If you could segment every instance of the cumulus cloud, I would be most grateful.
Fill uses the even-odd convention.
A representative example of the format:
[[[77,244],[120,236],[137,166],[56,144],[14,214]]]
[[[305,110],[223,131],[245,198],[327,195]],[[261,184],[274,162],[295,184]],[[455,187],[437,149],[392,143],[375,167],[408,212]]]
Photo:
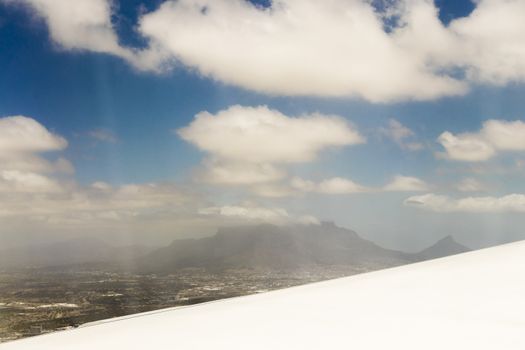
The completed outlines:
[[[444,132],[439,136],[438,141],[445,149],[444,156],[449,159],[460,161],[476,162],[485,161],[493,157],[500,152],[511,151],[520,151],[525,150],[525,123],[521,121],[488,120],[483,123],[482,129],[477,132],[471,133],[462,133],[455,135],[448,131]]]
[[[74,232],[94,230],[98,232],[115,229],[123,230],[127,232],[136,231],[139,226],[144,234],[146,229],[156,232],[165,231],[170,226],[172,230],[175,223],[196,221],[198,208],[205,203],[197,194],[169,183],[129,184],[113,187],[99,182],[89,186],[82,186],[71,184],[67,186],[61,183],[60,192],[49,192],[47,183],[42,183],[39,178],[24,179],[23,187],[24,191],[14,192],[13,187],[9,187],[8,191],[2,192],[2,178],[0,173],[0,220],[2,224],[17,223],[17,227],[28,227],[31,231],[37,227],[41,230],[57,230]],[[27,184],[31,184],[33,188],[26,188]]]
[[[392,192],[417,191],[428,191],[429,187],[426,182],[418,178],[406,176],[399,175],[394,177],[392,181],[383,187],[384,191]]]
[[[172,183],[148,183],[112,185],[103,181],[96,181],[89,185],[78,184],[72,176],[74,169],[66,159],[59,157],[55,160],[47,160],[43,152],[61,152],[67,145],[67,141],[62,137],[50,131],[31,117],[19,117],[0,118],[0,234],[7,234],[10,229],[16,232],[51,232],[76,233],[111,232],[138,233],[153,232],[171,236],[175,230],[186,230],[193,233],[196,227],[203,232],[214,229],[225,221],[238,222],[249,221],[283,223],[319,223],[315,217],[289,214],[285,209],[252,205],[239,205],[216,207],[198,191]],[[259,170],[259,163],[248,163],[256,169],[251,176],[246,168],[240,175],[230,168],[230,173],[213,174],[224,178],[254,176],[265,172],[276,178],[271,172],[281,173],[270,166]],[[249,182],[265,181],[267,179],[251,178]]]
[[[486,190],[486,186],[478,180],[474,178],[464,178],[456,185],[456,189],[462,192],[477,192],[484,191]]]
[[[115,187],[103,182],[96,182],[87,187],[81,186],[68,176],[74,173],[74,168],[69,161],[61,157],[51,160],[44,153],[59,152],[65,149],[68,143],[63,137],[49,130],[33,118],[22,116],[0,117],[0,217],[18,217],[28,221],[37,220],[48,222],[95,222],[99,219],[134,217],[141,215],[167,211],[183,202],[189,197],[181,190],[172,185],[154,184],[132,184]]]
[[[185,65],[196,68],[204,75],[232,84],[253,90],[274,94],[289,95],[360,96],[373,101],[381,101],[408,98],[424,99],[465,92],[463,84],[447,76],[440,76],[429,70],[424,59],[412,55],[396,43],[393,37],[384,31],[382,19],[367,1],[345,1],[341,0],[321,1],[282,0],[273,2],[270,8],[265,9],[242,0],[207,0],[166,1],[158,10],[144,16],[140,23],[140,32],[167,49]]]
[[[465,81],[469,82],[501,85],[513,82],[523,82],[525,78],[525,70],[523,44],[525,40],[525,25],[522,19],[525,9],[525,3],[521,0],[481,0],[475,2],[475,9],[468,16],[452,20],[447,27],[438,20],[438,10],[432,1],[396,1],[394,6],[403,8],[399,11],[401,17],[399,27],[394,29],[393,36],[396,42],[407,50],[413,55],[425,60],[434,69],[450,70],[459,69],[465,72]]]
[[[35,193],[46,193],[61,192],[62,188],[56,181],[46,176],[36,173],[28,172],[24,172],[16,170],[0,170],[0,192],[12,192]]]
[[[521,194],[511,194],[500,197],[494,197],[490,196],[482,197],[468,197],[456,199],[448,196],[430,193],[425,195],[408,197],[403,204],[426,210],[438,212],[452,212],[493,213],[502,212],[525,212],[525,195]]]
[[[254,163],[242,162],[226,161],[214,159],[208,159],[204,161],[204,167],[198,174],[198,179],[211,184],[226,185],[247,185],[264,183],[277,181],[286,176],[285,172],[271,164],[265,163]]]
[[[317,187],[317,191],[321,193],[330,194],[344,194],[364,192],[366,191],[366,188],[362,186],[355,183],[354,181],[347,179],[337,177],[335,178],[328,179],[320,182]]]
[[[339,195],[369,192],[375,191],[374,189],[363,186],[349,179],[345,178],[337,177],[325,179],[318,182],[304,179],[296,176],[284,182],[271,183],[254,186],[251,189],[254,194],[264,197],[274,198],[296,196],[312,193],[331,195]]]
[[[29,6],[41,17],[45,20],[48,26],[51,38],[57,43],[66,49],[84,49],[99,52],[109,53],[127,58],[129,54],[126,50],[119,46],[117,36],[113,29],[111,21],[111,3],[106,0],[82,0],[73,2],[66,0],[21,0],[16,3],[22,3]],[[16,1],[10,0],[3,0],[8,3],[13,3]]]
[[[335,195],[340,194],[366,193],[385,192],[410,192],[427,191],[430,187],[420,178],[398,175],[393,178],[393,180],[384,186],[379,188],[363,186],[347,178],[336,177],[323,180],[317,183],[313,181],[307,180],[297,177],[292,178],[290,182],[290,187],[300,193],[312,193],[331,194]]]
[[[75,173],[75,169],[73,164],[68,160],[60,156],[57,160],[52,163],[52,166],[56,172],[67,174],[71,175],[71,174]]]
[[[294,223],[311,224],[317,224],[321,223],[318,219],[312,216],[294,216],[289,214],[288,211],[282,208],[272,208],[257,206],[253,204],[247,204],[245,205],[239,205],[212,207],[203,208],[198,212],[202,215],[209,215],[220,216],[232,219],[280,224]]]
[[[95,129],[88,132],[88,136],[97,141],[102,142],[110,143],[114,144],[119,142],[118,138],[111,130],[103,129]]]
[[[91,184],[91,188],[97,190],[106,192],[112,189],[112,186],[109,184],[105,182],[101,181],[97,181]]]
[[[261,197],[274,198],[280,198],[294,196],[298,195],[300,193],[295,188],[291,187],[288,183],[284,182],[273,182],[271,183],[267,183],[254,185],[249,187],[251,193]]]
[[[26,153],[41,152],[61,150],[67,146],[67,142],[64,138],[52,133],[34,119],[23,116],[11,116],[0,118],[0,154],[5,156],[10,153]]]
[[[60,151],[67,147],[67,141],[62,137],[50,131],[34,119],[23,116],[11,116],[0,118],[0,171],[8,171],[4,175],[4,182],[8,176],[12,184],[15,178],[34,178],[37,174],[57,172],[70,173],[75,172],[71,163],[65,159],[60,157],[54,161],[48,160],[41,155],[44,153]]]
[[[84,50],[114,55],[129,61],[135,67],[142,70],[160,70],[167,57],[161,52],[160,48],[152,46],[146,50],[126,48],[119,44],[119,39],[112,24],[111,17],[113,13],[113,2],[109,0],[0,0],[0,1],[9,4],[26,5],[39,17],[43,19],[47,25],[50,37],[56,45],[65,50]]]
[[[409,137],[414,135],[413,131],[403,125],[398,121],[394,119],[390,119],[388,123],[388,128],[382,128],[381,131],[387,136],[397,143],[401,143],[405,139]]]
[[[371,191],[371,189],[361,185],[347,178],[336,177],[323,180],[317,183],[313,181],[303,179],[298,177],[291,178],[290,184],[291,188],[301,193],[310,193],[308,192],[326,194],[347,194],[367,192]]]
[[[141,15],[136,31],[149,43],[146,49],[127,48],[121,45],[111,22],[112,8],[110,0],[0,0],[4,2],[26,4],[47,23],[52,40],[64,49],[87,50],[115,55],[126,60],[139,69],[159,71],[176,62],[215,80],[268,94],[328,96],[357,96],[376,102],[413,99],[424,100],[465,93],[472,83],[494,84],[498,85],[525,81],[525,53],[522,49],[525,38],[525,25],[523,19],[525,4],[522,0],[478,0],[474,12],[465,17],[455,19],[445,26],[439,19],[439,10],[432,0],[398,0],[386,2],[385,8],[378,9],[368,0],[331,0],[327,1],[275,0],[267,8],[244,0],[167,0],[157,10]]]
[[[415,134],[412,130],[405,126],[395,119],[390,119],[387,126],[379,129],[379,133],[387,137],[397,144],[400,148],[405,149],[411,151],[417,151],[423,149],[424,147],[422,143],[413,141]]]
[[[520,151],[525,150],[525,122],[518,120],[514,121],[496,120],[489,120],[484,122],[483,127],[480,133],[483,137],[499,151]]]
[[[200,179],[213,184],[245,185],[276,181],[285,177],[287,173],[279,167],[286,164],[307,162],[315,160],[320,152],[326,149],[363,143],[365,140],[354,127],[341,117],[318,114],[303,115],[298,117],[290,117],[264,106],[254,107],[233,106],[215,114],[203,112],[196,115],[194,121],[187,126],[178,130],[177,133],[181,138],[207,153],[208,157],[204,162],[204,168],[200,175]]]
[[[176,131],[183,139],[195,145],[200,149],[217,157],[223,159],[253,163],[293,163],[310,161],[315,159],[319,152],[326,148],[364,143],[364,139],[352,126],[341,117],[318,114],[313,114],[296,117],[290,117],[264,106],[254,107],[246,107],[235,105],[214,115],[207,112],[201,112],[195,116],[195,120],[188,126]]]
[[[449,159],[461,161],[467,161],[474,162],[487,160],[493,157],[496,153],[496,151],[492,145],[478,135],[466,133],[455,135],[448,131],[443,133],[439,136],[438,141],[445,149],[445,156]]]
[[[315,1],[289,0],[274,1],[269,8],[262,8],[242,0],[181,0],[166,2],[157,10],[142,17],[139,32],[164,48],[185,65],[197,69],[203,74],[224,82],[267,93],[288,95],[347,96],[357,95],[372,101],[387,101],[405,99],[432,99],[441,96],[463,94],[470,83],[503,84],[525,81],[525,53],[522,46],[525,41],[525,3],[521,0],[479,0],[471,15],[453,20],[447,27],[438,18],[439,11],[433,1],[394,0],[382,11],[378,11],[370,1],[346,0]],[[455,73],[459,70],[465,71],[465,78],[460,80]],[[390,24],[390,14],[399,17],[396,24]],[[388,21],[389,32],[384,30]]]
[[[525,2],[521,0],[483,0],[476,2],[476,8],[470,16],[453,21],[450,26],[450,30],[458,39],[463,49],[455,52],[453,59],[459,63],[463,63],[467,68],[467,73],[472,80],[502,85],[511,82],[523,82],[525,78],[525,52],[522,47],[525,40],[525,23],[522,18],[525,13]]]
[[[210,207],[199,210],[199,213],[203,215],[211,215],[211,214],[229,217],[233,217],[247,219],[251,220],[276,221],[288,220],[289,216],[288,212],[284,209],[280,208],[273,208],[237,206],[223,206],[221,207]]]

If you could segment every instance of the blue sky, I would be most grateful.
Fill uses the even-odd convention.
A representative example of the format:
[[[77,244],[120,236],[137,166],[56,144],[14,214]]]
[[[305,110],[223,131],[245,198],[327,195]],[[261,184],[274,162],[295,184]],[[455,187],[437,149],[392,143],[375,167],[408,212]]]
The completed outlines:
[[[90,192],[94,183],[105,183],[115,191],[126,185],[168,184],[185,193],[190,191],[192,213],[173,213],[181,222],[147,217],[146,213],[173,212],[171,200],[140,209],[144,227],[157,227],[162,241],[193,230],[199,234],[211,232],[218,226],[245,222],[244,214],[282,208],[291,221],[305,217],[335,221],[385,245],[405,249],[416,249],[450,233],[473,247],[522,237],[518,228],[525,205],[521,196],[511,206],[496,201],[500,197],[525,193],[523,160],[525,155],[521,145],[501,146],[491,139],[492,131],[480,132],[485,121],[494,120],[514,132],[510,137],[522,138],[521,124],[504,124],[525,121],[524,77],[520,67],[505,75],[492,67],[499,58],[490,55],[482,62],[466,53],[459,58],[454,52],[437,52],[419,41],[416,34],[402,34],[403,57],[416,56],[413,41],[433,60],[442,65],[422,72],[401,62],[398,68],[382,68],[383,61],[371,56],[378,65],[378,77],[371,71],[371,79],[381,82],[375,87],[358,81],[342,82],[345,90],[327,85],[325,89],[295,85],[284,80],[282,85],[257,81],[257,69],[267,69],[276,82],[280,79],[277,63],[265,62],[260,54],[244,64],[253,68],[236,73],[224,68],[223,57],[205,48],[214,44],[203,34],[194,40],[204,40],[199,46],[178,46],[156,36],[162,19],[153,16],[162,9],[174,17],[172,22],[193,16],[183,8],[162,6],[163,1],[120,1],[108,6],[108,22],[101,21],[104,35],[117,37],[118,42],[105,46],[84,41],[88,29],[78,29],[73,21],[65,21],[53,13],[63,10],[55,4],[38,7],[33,0],[25,0],[17,4],[4,0],[0,4],[0,117],[25,116],[37,122],[52,134],[67,139],[67,147],[39,153],[38,157],[54,162],[59,157],[67,160],[75,171],[35,173],[68,186],[68,194],[73,197],[79,193],[93,200],[97,195]],[[313,160],[264,161],[264,165],[286,172],[286,177],[263,185],[283,192],[277,196],[260,195],[258,184],[226,184],[203,179],[207,161],[245,166],[253,165],[250,160],[221,155],[199,146],[199,133],[192,141],[184,140],[176,131],[191,126],[199,112],[209,112],[213,117],[236,105],[251,107],[265,106],[287,118],[300,118],[317,113],[327,118],[337,115],[366,139],[366,143],[330,143],[318,149]],[[436,33],[443,28],[452,32],[451,36],[483,51],[487,45],[467,37],[476,24],[472,15],[475,5],[466,1],[421,2],[438,10]],[[496,155],[477,154],[477,148],[466,155],[456,144],[447,150],[438,139],[445,131],[462,140],[465,133],[476,134]],[[251,11],[280,10],[275,4],[256,8],[240,0],[235,1],[244,5],[231,9],[225,0],[210,7],[208,17],[225,10],[231,23],[245,12],[256,22],[259,17]],[[51,233],[84,232],[71,224],[55,224],[70,213],[48,213],[46,228]],[[22,231],[30,235],[34,226],[21,224],[14,218],[20,213],[0,217],[6,224],[1,237],[10,237]],[[248,50],[242,40],[225,31],[222,45],[216,51]],[[334,178],[344,179],[363,187],[358,189],[325,190],[321,183]],[[93,226],[103,231],[117,231],[124,235],[132,224],[108,224],[102,221]],[[150,61],[139,61],[137,52],[150,49],[153,43],[158,43],[160,53]],[[490,6],[499,6],[495,0],[485,0],[477,9],[486,17]],[[384,190],[398,176],[411,183],[392,190]],[[174,28],[173,37],[182,44],[187,39],[183,26]],[[218,22],[197,20],[187,26],[211,28]],[[300,189],[287,184],[294,178],[312,182]],[[377,5],[377,11],[382,11],[402,1],[385,1]],[[478,200],[487,196],[499,203],[489,209]],[[401,69],[408,69],[397,81],[384,76]],[[476,204],[467,208],[456,202],[464,198],[475,198]],[[291,0],[288,5],[299,17],[304,9]],[[459,191],[456,185],[469,178],[471,189]],[[150,15],[149,28],[139,29],[140,19]],[[433,197],[420,198],[429,193],[449,198],[446,204]],[[409,134],[395,140],[395,125]],[[405,200],[413,197],[425,202],[418,207]],[[58,33],[69,25],[74,38]],[[277,42],[290,33],[283,32],[269,42]],[[416,82],[401,92],[405,79]],[[222,215],[225,207],[232,209],[236,215]],[[451,68],[462,71],[459,75],[445,73]],[[307,70],[326,69],[313,63]],[[408,24],[418,23],[402,12]],[[359,35],[342,30],[341,37]],[[328,10],[318,21],[331,19]],[[472,23],[453,24],[462,18]],[[22,172],[6,166],[0,170]],[[523,1],[514,1],[515,5],[522,9]],[[61,25],[53,33],[54,20]],[[132,54],[122,53],[122,48],[132,50]],[[313,62],[332,57],[322,55]],[[442,81],[443,75],[456,81]],[[392,83],[390,91],[381,87]],[[105,0],[95,1],[104,7]],[[247,219],[261,218],[250,214]],[[342,0],[335,5],[346,6]],[[223,129],[209,129],[218,133]],[[468,157],[482,157],[473,161]]]

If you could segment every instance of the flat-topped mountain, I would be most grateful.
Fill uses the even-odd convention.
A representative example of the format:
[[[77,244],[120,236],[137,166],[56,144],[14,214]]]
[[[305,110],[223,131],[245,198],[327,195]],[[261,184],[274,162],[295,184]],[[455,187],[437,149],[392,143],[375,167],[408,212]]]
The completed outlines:
[[[414,257],[409,254],[383,248],[359,236],[353,231],[338,227],[330,222],[319,225],[292,225],[288,226],[262,225],[237,227],[220,229],[215,236],[198,239],[177,240],[167,247],[152,252],[138,262],[141,272],[172,272],[180,268],[199,267],[217,269],[238,268],[287,270],[315,266],[323,266],[348,265],[373,269],[394,266],[414,261]]]
[[[419,253],[411,254],[383,248],[374,243],[359,236],[356,232],[326,222],[319,225],[291,225],[281,226],[266,224],[222,228],[213,236],[196,239],[182,239],[173,241],[169,246],[155,249],[144,246],[134,246],[116,247],[96,238],[84,237],[46,245],[30,246],[0,251],[0,269],[78,266],[112,270],[116,269],[144,273],[172,273],[183,268],[203,268],[213,270],[241,269],[278,270],[291,270],[315,268],[346,267],[361,271],[368,271],[461,253],[470,250],[448,236]]]

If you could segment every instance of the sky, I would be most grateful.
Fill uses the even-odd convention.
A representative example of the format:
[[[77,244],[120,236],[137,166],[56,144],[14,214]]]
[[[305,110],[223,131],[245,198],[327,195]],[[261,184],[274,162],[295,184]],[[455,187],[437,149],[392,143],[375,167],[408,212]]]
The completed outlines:
[[[525,115],[525,0],[388,0],[270,1],[222,0],[124,0],[0,0],[0,244],[10,246],[92,235],[117,243],[139,242],[163,245],[175,238],[209,235],[222,226],[268,222],[279,224],[315,224],[330,220],[386,247],[416,251],[448,235],[473,248],[525,238]]]

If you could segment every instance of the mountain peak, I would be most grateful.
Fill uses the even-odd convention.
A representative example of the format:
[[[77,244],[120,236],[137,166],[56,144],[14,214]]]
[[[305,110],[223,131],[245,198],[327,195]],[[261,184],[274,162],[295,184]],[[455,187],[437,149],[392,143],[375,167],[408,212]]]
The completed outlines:
[[[354,231],[339,227],[332,223],[323,223],[319,225],[261,225],[226,227],[219,229],[216,235],[190,241],[176,241],[170,246],[153,252],[140,261],[141,271],[160,273],[174,271],[180,268],[193,267],[201,267],[224,270],[230,268],[289,270],[311,267],[352,266],[368,270],[394,266],[409,262],[403,253],[382,248],[369,241],[358,236]]]
[[[447,244],[456,244],[460,245],[460,243],[458,243],[452,235],[448,235],[440,239],[435,243],[432,246]]]
[[[438,258],[450,255],[458,254],[470,251],[470,249],[463,245],[457,242],[452,235],[447,235],[429,247],[417,254],[424,259],[431,259]]]

